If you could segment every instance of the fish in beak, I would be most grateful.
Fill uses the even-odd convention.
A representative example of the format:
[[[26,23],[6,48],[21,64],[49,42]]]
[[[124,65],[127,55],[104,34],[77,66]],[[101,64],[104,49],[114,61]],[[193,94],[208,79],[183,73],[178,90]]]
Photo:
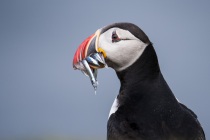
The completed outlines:
[[[96,93],[97,85],[98,85],[97,78],[97,73],[98,69],[103,68],[106,66],[105,60],[106,56],[106,54],[104,50],[98,47],[98,42],[100,34],[100,29],[96,31],[96,33],[90,36],[81,43],[81,44],[76,51],[73,60],[73,68],[76,69],[81,70],[85,75],[89,77]]]

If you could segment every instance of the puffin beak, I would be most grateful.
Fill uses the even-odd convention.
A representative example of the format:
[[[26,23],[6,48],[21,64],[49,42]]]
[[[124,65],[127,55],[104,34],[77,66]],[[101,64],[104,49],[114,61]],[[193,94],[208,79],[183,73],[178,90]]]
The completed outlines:
[[[91,68],[93,69],[104,68],[106,64],[105,63],[104,58],[106,58],[106,54],[105,51],[98,47],[98,42],[100,34],[100,30],[97,30],[96,33],[90,36],[81,43],[81,44],[76,51],[73,60],[73,68],[75,69],[84,70],[83,64],[82,66],[81,63],[84,60],[86,60],[90,67]]]
[[[88,75],[95,90],[96,90],[98,82],[97,81],[97,69],[102,68],[104,68],[106,65],[104,58],[106,58],[106,54],[104,50],[98,47],[98,42],[100,34],[100,30],[97,30],[96,33],[90,36],[81,43],[81,44],[76,51],[73,60],[73,68],[81,70],[87,77]]]

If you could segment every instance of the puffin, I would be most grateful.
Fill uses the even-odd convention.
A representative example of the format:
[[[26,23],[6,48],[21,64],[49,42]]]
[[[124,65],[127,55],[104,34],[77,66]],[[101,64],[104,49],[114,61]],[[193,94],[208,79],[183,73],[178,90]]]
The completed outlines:
[[[119,23],[114,23],[99,29],[93,34],[83,41],[76,51],[73,60],[73,67],[80,70],[89,77],[94,88],[96,90],[98,82],[97,79],[97,75],[98,69],[108,66],[115,70],[116,74],[119,79],[120,85],[119,93],[115,99],[110,111],[107,126],[107,140],[205,140],[205,135],[202,127],[195,113],[185,105],[179,102],[176,98],[162,75],[155,50],[152,43],[146,34],[136,25],[132,23],[121,22]]]

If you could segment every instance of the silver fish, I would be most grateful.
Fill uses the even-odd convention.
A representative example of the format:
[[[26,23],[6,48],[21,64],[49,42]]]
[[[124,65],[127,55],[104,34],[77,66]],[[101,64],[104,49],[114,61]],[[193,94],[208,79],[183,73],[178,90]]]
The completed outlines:
[[[78,69],[82,71],[82,73],[89,77],[93,87],[94,87],[95,93],[96,95],[96,91],[98,84],[97,77],[98,69],[101,68],[105,67],[106,65],[103,55],[100,53],[94,53],[88,56],[83,60],[78,63],[74,66],[76,70],[77,69]]]
[[[88,63],[90,66],[90,67],[95,68],[101,67],[100,66],[97,59],[94,58],[90,56],[86,57],[85,59]]]
[[[85,68],[86,68],[86,70],[85,74],[86,72],[89,77],[93,86],[95,91],[96,91],[98,83],[93,73],[93,72],[90,67],[86,60],[82,60],[82,62]],[[97,74],[96,73],[96,75],[97,75]]]
[[[103,56],[102,53],[95,53],[89,56],[93,57],[92,58],[98,61],[100,69],[101,68],[103,68],[106,64]]]

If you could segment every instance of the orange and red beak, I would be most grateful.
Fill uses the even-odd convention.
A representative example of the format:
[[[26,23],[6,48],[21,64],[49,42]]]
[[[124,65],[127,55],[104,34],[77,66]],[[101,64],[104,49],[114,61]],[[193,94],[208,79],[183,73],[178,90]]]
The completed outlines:
[[[89,62],[90,67],[95,69],[104,67],[105,65],[105,64],[103,65],[103,58],[107,57],[106,56],[105,52],[100,48],[98,46],[98,42],[100,34],[100,30],[97,30],[96,33],[90,36],[81,43],[81,44],[76,51],[73,60],[73,66],[76,70],[77,69],[83,70],[83,67],[80,62],[81,62],[85,59],[87,59],[88,64]],[[101,58],[95,58],[98,57],[93,54],[101,54],[104,56],[100,59]],[[100,63],[100,65],[97,65],[96,62],[94,63],[95,60],[96,61]],[[102,61],[99,60],[101,60],[102,58]]]

